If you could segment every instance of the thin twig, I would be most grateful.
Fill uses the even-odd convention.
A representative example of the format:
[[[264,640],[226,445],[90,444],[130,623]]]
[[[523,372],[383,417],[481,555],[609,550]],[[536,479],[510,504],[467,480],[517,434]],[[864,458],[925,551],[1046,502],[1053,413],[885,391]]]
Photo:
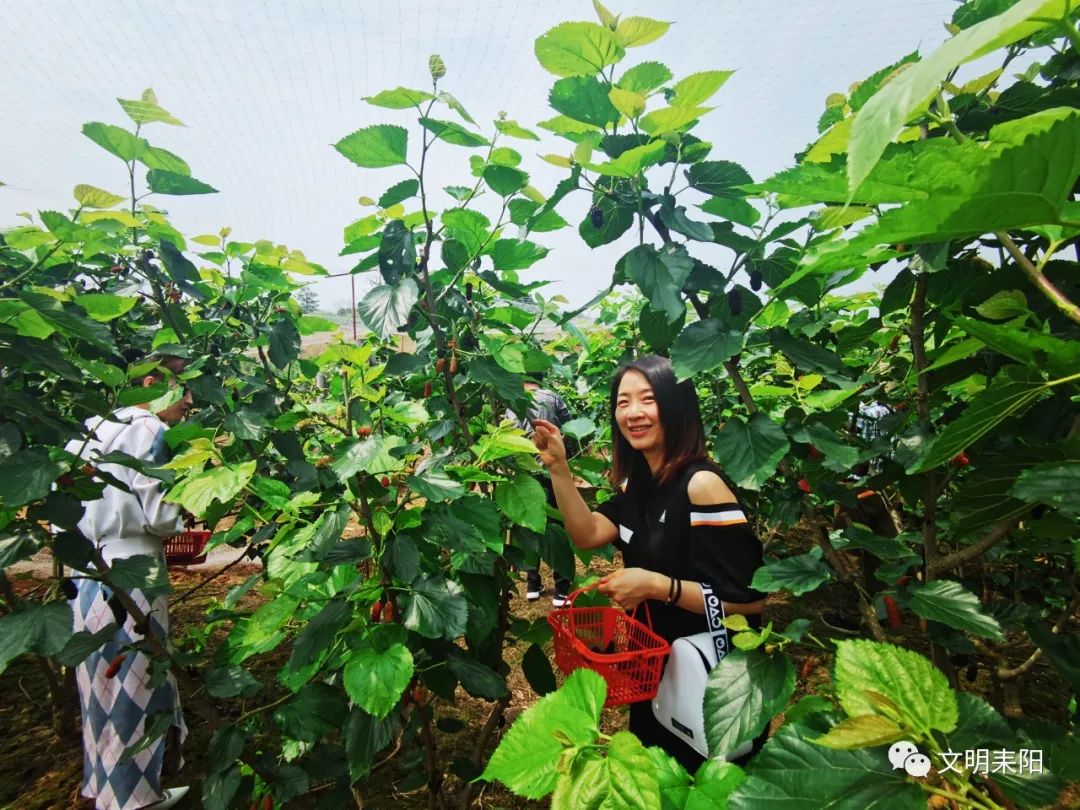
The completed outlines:
[[[401,750],[404,736],[404,729],[396,736],[394,747],[382,760],[372,765],[371,772],[373,772],[381,768],[393,760],[400,751]]]
[[[216,572],[210,575],[169,603],[169,607],[171,608],[189,599],[193,594],[201,589],[215,579],[221,576],[229,570],[247,558],[254,544],[249,544],[239,556]]]
[[[1035,287],[1041,291],[1067,318],[1080,325],[1080,306],[1074,303],[1033,264],[1005,231],[999,231],[994,233],[1003,245]]]
[[[250,717],[275,707],[285,702],[294,696],[292,692],[288,692],[280,698],[268,704],[263,705],[250,710],[242,714],[233,724],[238,727],[243,721]]]

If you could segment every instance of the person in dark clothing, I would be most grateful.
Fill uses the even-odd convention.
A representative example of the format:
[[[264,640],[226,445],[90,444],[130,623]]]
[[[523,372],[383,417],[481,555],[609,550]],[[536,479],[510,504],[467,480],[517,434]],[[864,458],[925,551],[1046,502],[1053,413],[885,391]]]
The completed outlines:
[[[669,642],[707,630],[704,584],[720,599],[725,614],[743,613],[752,626],[759,626],[765,595],[750,587],[754,573],[762,565],[762,550],[743,509],[718,467],[708,459],[697,397],[691,381],[677,382],[669,360],[651,355],[624,366],[615,376],[611,390],[613,468],[610,477],[618,492],[594,512],[586,504],[571,480],[561,433],[553,423],[536,420],[534,441],[548,470],[568,535],[581,548],[594,548],[613,542],[622,551],[624,568],[600,580],[599,589],[627,611],[647,601],[654,630]],[[646,745],[658,745],[693,773],[705,758],[657,722],[649,702],[631,704],[629,729]],[[764,733],[755,743],[753,754],[764,741]]]
[[[879,474],[884,466],[885,456],[878,456],[856,466],[847,481],[855,490],[855,505],[836,503],[833,528],[844,528],[854,523],[862,524],[879,537],[894,538],[902,531],[885,493],[861,484],[870,476]],[[849,430],[851,437],[872,449],[885,434],[882,423],[894,412],[886,404],[876,402],[860,403],[852,415]],[[849,635],[859,635],[862,631],[862,620],[859,608],[859,592],[850,587],[845,594],[846,601],[839,610],[826,610],[821,613],[822,622],[832,630]],[[859,586],[871,600],[882,590],[882,585],[876,577],[878,557],[864,549],[857,549],[850,556],[851,562],[857,566]]]
[[[506,415],[524,430],[527,436],[533,436],[533,424],[535,420],[541,420],[559,427],[570,421],[571,415],[563,399],[556,393],[541,387],[538,373],[524,382],[524,389],[531,394],[532,404],[527,408],[524,419],[509,411]],[[543,590],[539,566],[526,570],[527,586],[526,597],[529,602],[538,600]],[[569,591],[570,579],[554,573],[555,591],[552,598],[552,606],[563,607],[568,603],[567,595]],[[545,491],[549,505],[555,507],[556,503],[551,481],[546,478],[539,478],[540,482]]]

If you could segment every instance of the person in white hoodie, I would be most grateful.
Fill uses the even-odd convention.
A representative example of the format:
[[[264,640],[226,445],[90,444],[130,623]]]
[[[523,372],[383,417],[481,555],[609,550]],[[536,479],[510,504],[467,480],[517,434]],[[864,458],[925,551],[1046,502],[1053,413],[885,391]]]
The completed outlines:
[[[138,810],[151,807],[161,810],[176,805],[188,788],[161,789],[161,776],[168,752],[170,770],[183,764],[178,751],[187,732],[181,712],[177,685],[172,675],[154,678],[149,657],[132,646],[143,637],[109,589],[94,579],[80,579],[73,612],[75,631],[97,632],[113,622],[118,626],[112,638],[75,669],[80,699],[84,748],[83,796],[94,800],[96,810]],[[184,529],[181,507],[165,501],[162,481],[120,464],[100,463],[97,468],[124,483],[131,492],[107,485],[100,499],[84,502],[84,514],[77,529],[100,550],[106,563],[147,555],[165,566],[163,539]],[[151,403],[121,408],[109,416],[87,419],[87,436],[70,442],[66,448],[94,465],[99,457],[119,451],[143,462],[166,463],[169,453],[163,436],[168,427],[182,421],[193,403],[189,390],[177,390],[186,361],[176,357],[159,357],[157,366],[136,383],[147,387],[167,381],[170,394]],[[167,596],[132,589],[130,596],[149,617],[150,631],[164,642],[168,635]],[[133,757],[122,759],[125,750],[138,745],[152,716],[172,715],[169,730]]]

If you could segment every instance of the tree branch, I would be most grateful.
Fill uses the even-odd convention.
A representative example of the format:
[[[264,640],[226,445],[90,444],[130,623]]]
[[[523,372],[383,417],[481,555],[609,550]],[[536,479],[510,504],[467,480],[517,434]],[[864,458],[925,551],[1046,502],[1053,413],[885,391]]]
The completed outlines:
[[[732,358],[724,362],[724,367],[732,381],[744,405],[751,414],[755,414],[759,412],[748,386],[743,378],[735,360]]]
[[[888,641],[886,635],[877,618],[876,612],[865,592],[853,579],[852,571],[843,558],[831,543],[828,530],[825,526],[821,525],[818,532],[817,542],[826,560],[837,573],[838,579],[843,583],[855,587],[859,603],[858,608],[860,615],[876,641],[883,642]]]
[[[427,223],[428,236],[422,255],[420,267],[424,298],[427,309],[428,319],[433,331],[438,356],[445,356],[448,346],[446,336],[436,320],[437,303],[435,298],[428,267],[429,255],[432,243],[432,225],[429,219]],[[467,421],[464,416],[464,410],[453,382],[453,376],[449,370],[449,363],[445,363],[442,373],[444,388],[455,412],[458,424],[463,436],[470,445],[474,442]]]
[[[1013,668],[999,667],[996,673],[997,678],[1002,681],[1015,679],[1029,671],[1041,657],[1043,653],[1042,647],[1037,647],[1025,661]],[[1059,634],[1070,617],[1080,609],[1080,596],[1076,596],[1070,603],[1051,629],[1051,633]]]
[[[909,335],[916,375],[916,407],[919,418],[924,424],[929,424],[931,417],[929,402],[930,392],[930,382],[925,342],[925,316],[929,274],[918,272],[911,307],[911,319]],[[936,515],[938,488],[935,472],[930,471],[924,474],[924,513],[922,521],[922,534],[928,581],[935,570],[933,566],[938,557]]]
[[[433,712],[429,711],[427,706],[417,705],[416,710],[420,712],[421,718],[420,738],[428,777],[427,785],[428,793],[428,810],[435,810],[443,806],[445,799],[442,788],[444,777],[437,761],[436,744],[432,724]]]
[[[651,209],[644,209],[644,215],[656,231],[665,244],[670,244],[672,240],[669,229],[663,223],[656,212]]]
[[[937,574],[955,568],[980,556],[1006,537],[1019,521],[1018,517],[998,523],[990,532],[974,544],[942,557],[936,557],[933,562],[927,561],[927,569],[930,573]]]
[[[563,326],[582,313],[598,303],[613,291],[615,284],[613,280],[606,288],[598,293],[583,305],[576,309],[564,314],[558,321],[558,326]]]
[[[502,651],[505,647],[505,641],[510,621],[510,602],[512,594],[512,582],[507,575],[507,567],[505,561],[501,559],[496,562],[495,575],[502,584],[500,596],[498,625],[495,630],[495,649]],[[509,690],[506,695],[497,699],[475,741],[471,755],[472,762],[479,768],[482,764],[485,751],[491,737],[499,727],[511,698]],[[463,810],[468,810],[472,803],[473,782],[466,782],[459,800],[459,807]],[[506,668],[499,653],[499,669],[503,675]]]
[[[149,619],[127,591],[117,587],[111,580],[111,571],[98,547],[92,545],[92,559],[98,578],[112,591],[114,596],[118,599],[134,622],[136,631],[142,633],[143,637],[142,641],[158,655],[170,663],[170,668],[178,683],[182,684],[189,693],[188,699],[195,699],[204,704],[204,708],[213,717],[219,713],[207,702],[200,700],[197,694],[201,687],[187,673],[184,669],[175,663],[165,641],[154,635],[150,628]]]
[[[1049,299],[1064,315],[1075,323],[1080,324],[1080,306],[1074,303],[1043,274],[1019,248],[1006,231],[999,231],[994,234],[999,239],[1033,285]]]
[[[730,358],[723,363],[724,368],[736,389],[743,404],[751,414],[757,414],[759,410],[734,358]],[[709,316],[707,304],[695,293],[690,293],[688,298],[700,320],[707,320]]]

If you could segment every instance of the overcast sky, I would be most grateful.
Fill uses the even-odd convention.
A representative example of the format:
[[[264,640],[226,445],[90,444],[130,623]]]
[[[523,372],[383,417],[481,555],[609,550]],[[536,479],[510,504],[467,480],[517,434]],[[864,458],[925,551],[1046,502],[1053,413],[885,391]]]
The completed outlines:
[[[0,182],[0,228],[17,224],[16,212],[71,208],[73,185],[84,182],[125,194],[125,166],[80,134],[84,121],[130,125],[115,98],[136,98],[145,87],[153,87],[162,105],[187,125],[182,128],[156,124],[143,129],[147,139],[186,158],[195,176],[221,190],[215,196],[152,198],[189,237],[230,225],[237,240],[265,238],[294,247],[335,273],[350,269],[356,257],[339,257],[344,226],[369,211],[356,204],[361,195],[375,196],[409,174],[400,167],[365,171],[343,159],[330,145],[359,127],[377,123],[410,124],[408,113],[372,107],[361,98],[398,85],[428,88],[428,54],[441,53],[449,71],[439,87],[456,95],[488,135],[499,109],[527,127],[553,115],[545,99],[556,77],[541,69],[532,50],[536,38],[563,20],[596,20],[589,0],[236,0],[169,2],[162,0],[0,0],[4,30],[0,55]],[[711,102],[716,107],[694,132],[713,144],[712,158],[739,161],[757,180],[792,164],[792,156],[813,139],[825,97],[919,47],[925,53],[943,41],[954,0],[715,0],[711,2],[612,2],[612,12],[664,19],[675,23],[660,42],[628,50],[622,68],[650,59],[665,63],[677,78],[705,69],[735,69],[736,73]],[[582,303],[607,284],[614,262],[632,243],[617,243],[592,252],[570,229],[534,237],[553,251],[523,276],[554,279],[548,291]],[[570,153],[570,143],[540,130],[544,141],[507,143],[522,152],[534,185],[547,194],[566,172],[539,160],[539,153]],[[468,184],[468,149],[441,143],[431,156],[433,185]],[[349,279],[322,280],[316,288],[326,309],[348,303]],[[584,193],[567,200],[558,210],[574,225],[584,216],[589,203]],[[723,265],[722,254],[696,248],[695,253]],[[410,134],[411,157],[419,140],[414,122]],[[434,207],[451,207],[441,194]],[[445,107],[436,117],[455,119]]]

